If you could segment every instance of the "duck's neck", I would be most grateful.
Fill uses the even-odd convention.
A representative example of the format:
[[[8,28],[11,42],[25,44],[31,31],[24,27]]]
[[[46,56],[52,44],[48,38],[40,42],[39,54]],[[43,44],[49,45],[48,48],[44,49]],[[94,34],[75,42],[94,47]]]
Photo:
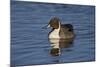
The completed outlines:
[[[58,27],[59,31],[61,27],[61,23],[59,21],[59,29]]]

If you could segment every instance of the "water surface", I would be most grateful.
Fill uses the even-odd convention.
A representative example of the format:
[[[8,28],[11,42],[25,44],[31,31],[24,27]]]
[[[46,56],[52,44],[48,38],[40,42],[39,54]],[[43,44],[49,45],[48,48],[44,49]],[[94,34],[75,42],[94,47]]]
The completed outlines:
[[[95,14],[95,7],[93,6],[84,6],[78,5],[52,4],[40,3],[30,2],[12,1],[11,4],[11,65],[17,66],[24,65],[29,65],[44,64],[61,63],[77,62],[86,61],[94,61],[95,59],[95,22],[95,18],[94,20]],[[62,53],[60,56],[56,56],[56,57],[50,55],[49,52],[51,48],[50,43],[48,40],[48,33],[50,30],[51,29],[47,29],[45,30],[41,28],[46,25],[47,25],[51,17],[53,17],[54,16],[58,16],[63,24],[72,24],[74,27],[74,29],[76,36],[74,40],[73,47],[67,48],[62,49]]]

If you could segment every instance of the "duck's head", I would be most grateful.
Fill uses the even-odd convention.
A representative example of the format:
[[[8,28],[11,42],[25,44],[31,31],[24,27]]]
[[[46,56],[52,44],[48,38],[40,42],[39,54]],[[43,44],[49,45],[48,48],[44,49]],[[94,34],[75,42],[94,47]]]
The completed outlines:
[[[50,27],[54,29],[58,29],[60,26],[60,19],[58,17],[54,17],[50,19],[52,20],[49,21],[48,27]]]

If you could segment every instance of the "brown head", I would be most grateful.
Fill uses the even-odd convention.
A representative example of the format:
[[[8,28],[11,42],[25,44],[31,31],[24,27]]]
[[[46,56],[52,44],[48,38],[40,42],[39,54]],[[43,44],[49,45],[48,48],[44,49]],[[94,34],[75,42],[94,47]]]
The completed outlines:
[[[55,29],[58,29],[60,25],[60,19],[57,17],[52,18],[49,22],[48,27],[51,27]]]

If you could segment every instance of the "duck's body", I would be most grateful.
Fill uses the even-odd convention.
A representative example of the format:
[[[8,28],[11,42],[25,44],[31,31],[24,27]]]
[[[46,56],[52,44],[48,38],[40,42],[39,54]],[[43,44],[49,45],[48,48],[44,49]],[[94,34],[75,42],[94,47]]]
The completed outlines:
[[[52,29],[50,33],[49,34],[49,39],[65,39],[74,38],[75,34],[74,36],[74,33],[72,25],[68,24],[62,24],[64,25],[59,25],[61,26],[57,29]]]

